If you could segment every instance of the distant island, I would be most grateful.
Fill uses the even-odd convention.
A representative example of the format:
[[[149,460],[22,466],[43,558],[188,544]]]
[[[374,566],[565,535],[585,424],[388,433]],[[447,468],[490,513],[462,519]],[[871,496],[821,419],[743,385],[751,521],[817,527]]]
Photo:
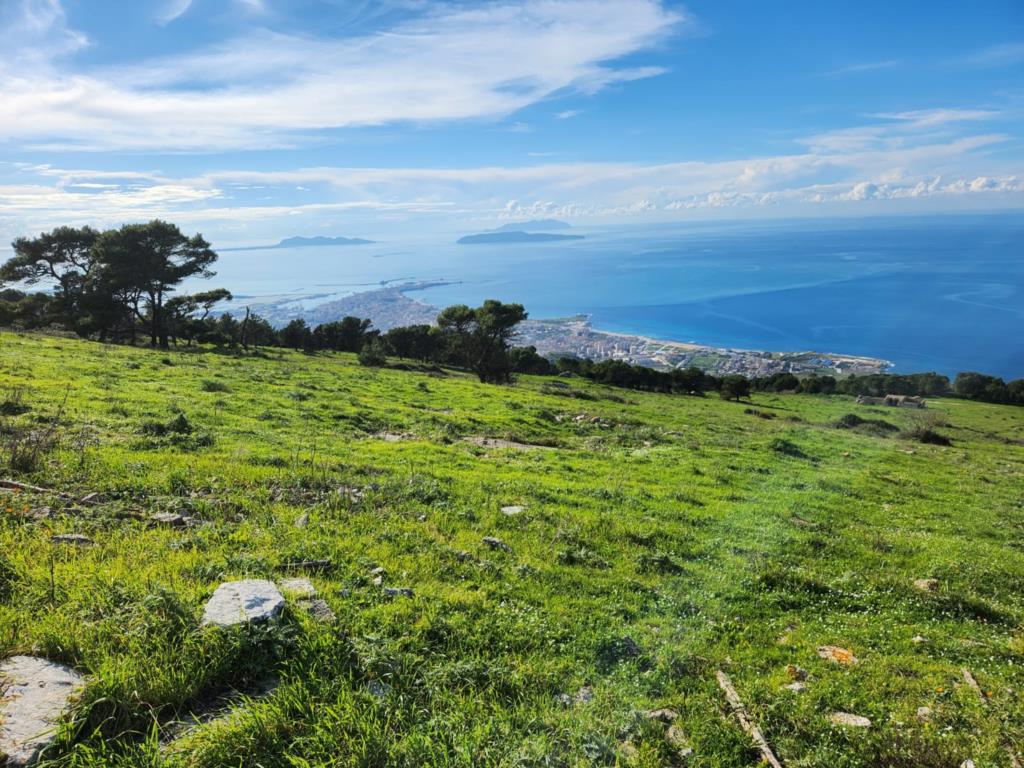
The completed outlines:
[[[582,235],[569,235],[549,233],[529,232],[518,230],[503,230],[465,236],[457,240],[457,244],[486,244],[542,242],[585,239]]]
[[[375,241],[360,238],[332,237],[321,236],[309,237],[296,236],[284,239],[275,244],[268,245],[227,248],[218,249],[222,251],[263,250],[302,247],[345,246],[373,244]]]
[[[542,219],[520,222],[512,222],[499,227],[491,231],[498,232],[505,232],[509,231],[524,232],[533,232],[540,231],[569,229],[570,225],[565,222],[553,219]]]

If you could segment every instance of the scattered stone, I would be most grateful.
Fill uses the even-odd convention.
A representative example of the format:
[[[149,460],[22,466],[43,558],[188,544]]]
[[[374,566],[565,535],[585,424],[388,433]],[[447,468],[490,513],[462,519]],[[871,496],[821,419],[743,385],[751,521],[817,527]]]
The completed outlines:
[[[455,558],[461,562],[466,562],[471,561],[474,559],[472,554],[465,550],[460,550],[455,553]]]
[[[976,768],[975,764],[973,760],[968,758],[963,761],[958,768]]]
[[[203,625],[231,626],[249,622],[260,622],[276,618],[284,608],[285,600],[273,582],[267,580],[248,579],[223,583],[217,588],[204,609]]]
[[[500,539],[490,536],[482,538],[483,543],[495,550],[501,550],[511,554],[512,548]]]
[[[684,761],[688,760],[693,754],[693,749],[689,746],[689,741],[682,730],[677,724],[673,724],[667,730],[665,736],[667,742],[675,748],[680,759]]]
[[[90,545],[94,542],[90,538],[81,534],[60,534],[51,536],[51,542],[60,544],[64,544],[76,546],[85,546]]]
[[[667,724],[669,724],[676,720],[679,716],[675,710],[667,708],[662,708],[645,712],[645,716],[649,719],[655,720]]]
[[[383,575],[377,575],[372,581],[372,585],[379,587],[383,586],[384,580]]]
[[[854,714],[843,712],[834,712],[830,718],[832,723],[837,725],[850,727],[863,728],[870,728],[872,724],[871,720],[865,717]]]
[[[800,681],[806,681],[809,675],[808,671],[794,664],[789,664],[786,668],[787,674],[791,680]]]
[[[553,450],[552,446],[546,446],[531,444],[527,444],[514,441],[495,438],[479,437],[466,437],[463,441],[485,448],[490,448],[505,449],[521,451],[544,450]]]
[[[415,439],[414,435],[407,433],[401,433],[379,432],[374,436],[378,439],[391,443],[401,442],[402,441]]]
[[[630,762],[638,758],[639,754],[638,750],[633,742],[629,741],[626,741],[619,744],[619,753],[626,762]]]
[[[817,650],[819,656],[823,659],[846,666],[858,664],[859,660],[855,656],[852,651],[838,646],[827,645],[825,646],[820,646]]]
[[[372,680],[367,683],[367,690],[374,696],[378,698],[384,698],[391,694],[392,690],[392,686],[377,680]]]
[[[303,513],[294,521],[294,527],[301,529],[303,529],[307,527],[310,521],[310,517],[309,513]]]
[[[336,615],[325,600],[319,598],[315,599],[301,601],[300,606],[316,620],[322,622],[331,622],[336,619]]]
[[[91,492],[79,499],[79,503],[86,504],[96,504],[101,502],[101,495],[97,492]]]
[[[800,693],[806,690],[807,686],[804,682],[797,681],[786,685],[785,684],[784,688],[791,691],[795,693]]]
[[[193,521],[192,517],[170,512],[153,513],[149,519],[154,522],[159,524],[168,525],[174,527],[184,527],[190,525]]]
[[[932,714],[933,712],[931,708],[927,706],[922,706],[917,709],[916,718],[921,722],[930,722],[932,718]]]
[[[278,582],[279,589],[286,594],[290,594],[300,598],[314,598],[319,594],[310,580],[306,578],[299,577],[295,578],[284,579]]]
[[[370,571],[370,575],[375,576],[382,576],[386,574],[386,568],[379,566],[374,568]]]
[[[427,520],[427,516],[426,514],[422,514],[417,517],[417,521],[420,522],[426,522]]]
[[[913,582],[915,587],[920,590],[926,592],[933,592],[937,590],[939,585],[938,579],[932,578],[925,578],[923,579],[918,579]]]
[[[0,664],[0,760],[6,759],[3,764],[15,768],[35,763],[44,749],[55,739],[57,723],[68,709],[72,699],[84,686],[84,679],[75,671],[65,666],[40,658],[25,656],[14,656]]]
[[[521,505],[511,505],[507,506],[504,506],[500,508],[501,513],[507,516],[515,516],[520,514],[525,511],[525,507]]]
[[[386,596],[391,597],[401,597],[414,598],[414,593],[412,588],[402,587],[400,588],[385,588],[383,591]]]
[[[912,642],[915,644],[919,644],[927,642],[925,638],[921,635],[917,635],[912,638]]]

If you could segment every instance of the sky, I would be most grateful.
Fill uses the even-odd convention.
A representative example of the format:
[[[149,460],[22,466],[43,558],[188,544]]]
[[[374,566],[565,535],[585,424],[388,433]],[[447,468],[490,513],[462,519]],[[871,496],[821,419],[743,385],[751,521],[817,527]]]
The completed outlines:
[[[381,236],[389,231],[476,231],[518,219],[556,217],[581,225],[731,218],[843,216],[1024,209],[1024,4],[1019,0],[918,0],[849,2],[734,0],[536,0],[484,2],[392,0],[0,0],[0,249],[13,238],[68,224],[100,227],[164,217],[223,246],[275,241],[293,235]]]

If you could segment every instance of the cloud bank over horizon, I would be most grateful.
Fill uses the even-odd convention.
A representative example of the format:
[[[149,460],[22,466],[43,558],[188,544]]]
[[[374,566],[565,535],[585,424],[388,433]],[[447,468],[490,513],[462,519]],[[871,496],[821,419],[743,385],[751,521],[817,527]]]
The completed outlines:
[[[912,51],[875,50],[861,62],[839,55],[809,74],[805,67],[759,75],[735,63],[750,47],[712,10],[653,0],[543,0],[431,3],[388,1],[369,4],[162,0],[115,19],[137,39],[119,47],[109,22],[56,0],[14,0],[0,8],[12,44],[0,54],[0,238],[74,222],[105,225],[160,216],[205,228],[234,242],[280,233],[350,230],[352,226],[449,226],[540,215],[598,222],[731,215],[799,215],[1020,208],[1024,202],[1023,92],[998,86],[1024,65],[1024,42],[997,40],[939,60],[914,59]],[[946,100],[909,98],[901,77],[946,84]],[[761,93],[718,85],[746,77],[777,104],[773,112],[756,103]],[[792,95],[786,77],[818,95]],[[991,88],[979,88],[979,73],[991,73]],[[851,106],[827,101],[839,93]]]

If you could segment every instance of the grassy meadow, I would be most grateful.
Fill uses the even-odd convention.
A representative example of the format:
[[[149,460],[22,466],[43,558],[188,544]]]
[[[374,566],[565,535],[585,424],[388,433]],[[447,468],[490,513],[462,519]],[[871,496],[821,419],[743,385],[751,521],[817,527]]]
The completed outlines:
[[[0,335],[0,476],[80,498],[96,492],[95,504],[56,494],[0,490],[0,656],[38,654],[73,665],[89,683],[47,759],[60,766],[729,766],[756,766],[760,756],[735,721],[714,676],[724,670],[784,766],[827,767],[1011,765],[1008,747],[1024,744],[1024,409],[952,400],[931,401],[926,411],[857,406],[848,396],[757,395],[743,403],[612,389],[579,380],[521,376],[513,386],[485,386],[463,373],[362,368],[351,355],[270,351],[246,357],[184,347],[168,353],[52,337],[4,333]],[[291,600],[280,623],[228,631],[199,627],[204,603],[224,579],[310,577],[337,618],[320,622]],[[925,426],[948,437],[952,446],[925,444],[899,435]],[[818,655],[828,644],[851,650],[858,663],[835,663]],[[870,729],[836,725],[835,711],[869,717]],[[192,516],[187,528],[155,523],[155,512]],[[59,534],[83,534],[93,543],[79,546],[52,541]],[[804,691],[793,691],[790,664],[807,672]],[[383,567],[383,587],[411,588],[412,596],[387,594],[373,579]],[[885,423],[836,426],[849,413]],[[964,682],[963,668],[979,681],[982,696]],[[510,445],[473,443],[483,437],[512,441]],[[311,572],[296,563],[329,561]]]

